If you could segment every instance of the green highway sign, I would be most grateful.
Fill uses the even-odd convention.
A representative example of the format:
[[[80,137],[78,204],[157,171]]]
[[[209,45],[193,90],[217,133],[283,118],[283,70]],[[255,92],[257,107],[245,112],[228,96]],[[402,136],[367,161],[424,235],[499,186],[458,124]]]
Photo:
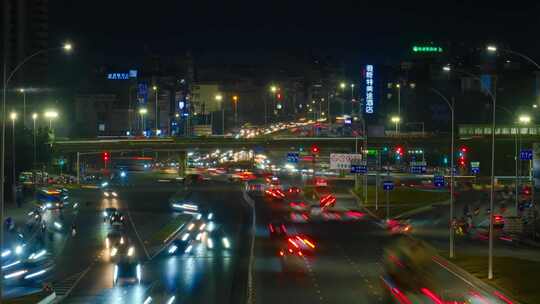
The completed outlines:
[[[427,46],[418,45],[412,47],[412,51],[415,53],[441,53],[443,52],[443,48],[438,46],[431,46],[425,45]]]

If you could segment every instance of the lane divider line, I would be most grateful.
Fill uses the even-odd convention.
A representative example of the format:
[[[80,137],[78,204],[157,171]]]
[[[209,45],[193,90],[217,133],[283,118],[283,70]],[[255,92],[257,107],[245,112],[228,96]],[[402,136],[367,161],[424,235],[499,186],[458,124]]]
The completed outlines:
[[[254,253],[254,247],[256,231],[256,218],[255,203],[249,196],[245,190],[243,192],[243,198],[252,209],[252,221],[250,245],[250,253],[248,265],[248,271],[247,294],[247,298],[246,300],[247,304],[255,304],[255,298],[254,294],[255,292],[253,284],[253,275]]]

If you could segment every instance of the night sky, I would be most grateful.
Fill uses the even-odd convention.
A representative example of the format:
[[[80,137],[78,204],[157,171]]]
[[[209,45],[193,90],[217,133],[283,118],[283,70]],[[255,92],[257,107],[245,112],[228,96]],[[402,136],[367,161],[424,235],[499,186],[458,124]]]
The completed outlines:
[[[367,5],[360,1],[353,7],[350,3],[334,1],[320,2],[286,1],[214,2],[192,1],[137,1],[99,0],[87,1],[53,0],[51,4],[50,28],[52,41],[69,38],[75,42],[80,56],[86,60],[107,63],[116,62],[127,63],[141,58],[147,50],[160,54],[171,55],[190,49],[197,53],[227,53],[226,59],[232,63],[257,60],[257,53],[308,49],[338,57],[346,63],[396,61],[404,54],[413,41],[462,42],[478,45],[491,41],[505,44],[512,48],[529,54],[533,57],[539,53],[540,47],[537,31],[540,27],[539,4],[516,5],[507,1],[505,5],[479,1],[440,1],[422,2],[406,1],[407,6],[396,7],[389,1],[372,1],[382,5]]]

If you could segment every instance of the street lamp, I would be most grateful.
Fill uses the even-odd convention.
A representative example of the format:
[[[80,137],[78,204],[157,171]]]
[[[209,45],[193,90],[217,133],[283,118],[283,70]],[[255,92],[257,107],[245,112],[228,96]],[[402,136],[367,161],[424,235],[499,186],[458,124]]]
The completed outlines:
[[[401,120],[402,119],[398,116],[392,116],[391,118],[391,122],[394,123],[395,123],[395,130],[397,136],[398,133],[398,126]]]
[[[223,100],[223,96],[220,94],[216,94],[215,97],[215,99],[220,105],[222,113],[222,133],[224,136],[225,132],[224,113],[224,109],[222,101]]]
[[[274,93],[278,90],[276,86],[271,86],[270,89],[272,93]]]
[[[455,114],[454,99],[450,102],[446,96],[445,96],[439,91],[433,88],[430,89],[439,96],[446,102],[449,107],[451,111],[451,145],[450,152],[451,156],[450,171],[450,223],[449,228],[450,232],[449,237],[449,254],[450,258],[454,258],[454,229],[452,224],[454,216],[454,154],[454,136],[455,122],[454,118]]]
[[[52,132],[52,120],[57,118],[58,116],[58,112],[54,110],[49,110],[44,112],[44,117],[45,117],[49,119],[49,128]]]
[[[531,117],[528,115],[520,115],[519,118],[519,122],[522,124],[527,124],[531,122]]]
[[[15,112],[11,112],[10,114],[10,118],[12,122],[12,191],[13,203],[17,203],[17,197],[16,172],[16,164],[15,143],[15,122],[17,118],[17,113]]]
[[[26,124],[26,90],[24,88],[20,88],[19,91],[23,96],[23,125],[25,128]]]
[[[342,89],[345,89],[346,85],[346,83],[342,82],[340,85],[341,90]]]
[[[141,108],[140,107],[139,112],[141,119],[141,132],[144,136],[145,129],[145,126],[144,115],[146,115],[148,111],[147,110],[146,108]]]
[[[158,87],[154,85],[152,88],[155,93],[155,130],[157,136],[158,124]]]
[[[494,204],[495,171],[495,134],[496,112],[496,94],[492,94],[491,90],[486,90],[492,101],[492,115],[491,138],[491,165],[490,198],[490,211],[491,209],[489,224],[489,242],[488,265],[488,279],[492,280],[493,276],[493,248],[494,226],[493,228],[494,220],[493,216]],[[469,72],[462,70],[457,71],[465,74],[481,82],[481,78],[476,75]],[[451,67],[448,65],[443,67],[443,71],[448,72],[452,71]]]
[[[237,126],[238,122],[238,97],[239,96],[235,95],[231,98],[233,99],[234,109],[234,116],[235,126]]]
[[[508,49],[500,49],[496,46],[494,45],[490,45],[486,46],[486,51],[490,53],[504,52],[507,53],[515,55],[524,59],[535,66],[536,68],[540,70],[540,66],[538,63],[528,56],[522,53],[518,52]]]
[[[497,48],[495,45],[489,45],[485,47],[487,48],[486,49],[487,51],[492,53],[497,52],[498,49]]]

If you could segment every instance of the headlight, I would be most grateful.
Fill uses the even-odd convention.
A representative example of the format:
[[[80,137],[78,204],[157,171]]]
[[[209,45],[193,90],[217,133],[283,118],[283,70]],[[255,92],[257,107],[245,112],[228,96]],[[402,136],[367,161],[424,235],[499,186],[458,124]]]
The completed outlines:
[[[15,253],[18,255],[22,254],[23,250],[23,247],[21,245],[17,245],[15,249]]]
[[[210,249],[212,249],[214,245],[213,244],[213,240],[210,238],[207,239],[207,244]]]
[[[124,239],[125,238],[121,237],[120,242],[120,244],[124,244]]]
[[[223,239],[222,237],[222,242],[224,247],[228,249],[229,247],[230,249],[230,244],[228,239],[225,237]]]
[[[133,246],[128,249],[128,254],[126,254],[130,257],[133,256],[134,252],[134,250],[135,250]]]
[[[106,248],[108,249],[110,245],[109,237],[108,239],[107,237],[105,242],[106,244]]]
[[[176,245],[172,245],[168,250],[168,253],[171,254],[172,254],[176,252],[178,248]]]
[[[106,217],[108,216],[106,215],[108,215],[106,211],[103,211],[103,216]]]
[[[113,247],[110,253],[111,257],[114,257],[117,253],[118,249],[117,251],[117,248]]]
[[[109,197],[109,193],[107,192],[103,192],[103,193],[105,197]]]
[[[51,208],[52,206],[52,204],[51,203],[47,203],[46,206],[46,208]]]
[[[113,192],[111,193],[113,197],[117,197],[117,193],[115,192]]]

